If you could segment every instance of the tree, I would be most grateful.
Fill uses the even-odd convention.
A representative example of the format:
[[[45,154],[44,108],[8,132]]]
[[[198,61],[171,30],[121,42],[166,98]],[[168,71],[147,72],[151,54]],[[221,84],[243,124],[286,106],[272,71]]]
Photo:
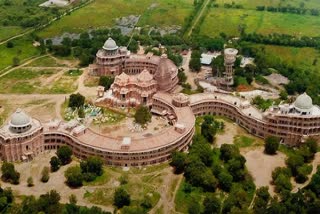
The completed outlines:
[[[69,203],[72,204],[77,204],[77,199],[76,195],[72,194],[69,196]]]
[[[226,162],[239,154],[239,150],[235,145],[229,144],[222,144],[220,150],[220,159],[224,161],[225,162]]]
[[[268,204],[271,197],[268,191],[268,187],[260,187],[260,188],[256,190],[256,197],[254,199],[253,209],[255,214],[265,213],[265,212],[267,209]]]
[[[44,167],[41,173],[42,177],[41,176],[41,181],[44,183],[48,182],[49,178],[50,178],[49,175],[49,167]]]
[[[116,207],[121,208],[124,206],[129,206],[131,201],[130,196],[126,190],[123,188],[122,187],[118,188],[115,192],[114,197],[114,204]]]
[[[19,184],[20,174],[15,169],[14,165],[12,163],[4,162],[1,167],[2,176],[1,177],[3,181],[12,183],[13,184]]]
[[[218,176],[219,184],[221,189],[227,192],[229,192],[231,190],[233,178],[232,175],[231,175],[227,172],[221,172]]]
[[[51,169],[52,172],[55,172],[59,170],[61,163],[60,159],[56,156],[52,157],[50,161]]]
[[[99,80],[99,85],[104,87],[106,91],[107,90],[110,88],[114,81],[114,78],[109,76],[101,76]]]
[[[68,106],[72,108],[79,108],[83,106],[85,102],[85,97],[79,93],[75,94],[71,94],[69,100],[69,104]]]
[[[83,108],[81,106],[78,110],[78,114],[79,118],[85,118],[85,113]]]
[[[135,122],[141,125],[145,125],[147,123],[151,121],[152,116],[148,108],[149,107],[143,106],[139,106],[136,111],[134,116],[135,120]]]
[[[30,187],[34,186],[33,179],[31,176],[29,178],[28,176],[27,183],[28,187]]]
[[[279,138],[271,136],[265,139],[265,150],[264,150],[266,154],[270,154],[271,155],[276,154],[277,151],[279,147],[280,143],[280,142]]]
[[[69,167],[65,172],[65,176],[67,184],[71,187],[78,187],[82,186],[83,178],[83,177],[80,166],[71,166],[73,167]]]
[[[191,200],[188,205],[188,214],[200,214],[201,208],[199,202],[196,200]]]
[[[199,72],[201,68],[201,63],[200,58],[191,58],[190,63],[189,61],[189,66],[192,71],[194,71]]]
[[[205,197],[205,198],[203,202],[204,210],[203,214],[219,214],[220,212],[221,207],[221,203],[219,199],[213,196],[209,196]]]
[[[201,125],[201,134],[206,138],[209,143],[212,143],[216,134],[217,130],[217,126],[216,123],[213,118],[207,115],[207,116],[204,117],[204,121]]]
[[[12,60],[12,64],[13,66],[17,66],[20,65],[20,59],[18,57],[14,57]]]
[[[172,154],[172,159],[171,164],[175,169],[175,173],[177,173],[178,174],[183,172],[185,167],[186,161],[186,154],[182,152],[174,151]]]
[[[65,165],[71,162],[72,150],[69,146],[64,145],[59,148],[58,147],[57,154],[57,155],[60,160],[63,166],[64,165]]]
[[[6,44],[6,47],[9,48],[13,48],[14,46],[14,45],[12,41],[8,41]]]
[[[83,174],[83,177],[85,181],[90,181],[94,180],[97,176],[101,176],[103,173],[103,160],[99,157],[95,156],[91,156],[86,159],[86,160],[81,162],[80,164],[81,170]]]
[[[302,166],[304,163],[304,159],[301,155],[297,154],[293,154],[291,155],[290,155],[288,159],[286,161],[287,166],[289,167],[291,171],[293,176],[294,176],[298,173],[297,172],[298,167]]]

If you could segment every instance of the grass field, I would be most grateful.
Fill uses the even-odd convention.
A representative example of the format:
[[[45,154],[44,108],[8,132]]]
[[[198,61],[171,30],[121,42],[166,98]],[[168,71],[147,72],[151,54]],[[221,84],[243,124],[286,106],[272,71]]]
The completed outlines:
[[[66,65],[62,64],[61,64],[56,61],[56,60],[49,56],[48,56],[38,59],[27,65],[29,67],[62,67]]]
[[[286,63],[287,64],[303,69],[308,70],[316,70],[318,73],[320,70],[320,53],[318,50],[311,48],[305,48],[285,47],[281,46],[263,45],[264,48],[267,55],[267,60],[278,60]],[[314,63],[315,59],[317,61],[315,65]]]
[[[299,36],[303,35],[308,36],[318,36],[320,33],[320,18],[315,16],[307,15],[300,15],[285,13],[287,14],[281,13],[262,12],[253,10],[239,9],[212,8],[200,28],[200,34],[206,35],[212,37],[219,35],[222,32],[226,33],[229,36],[239,36],[239,26],[245,26],[246,33],[253,33],[253,32],[261,34],[280,33],[294,35]]]
[[[0,41],[2,41],[9,38],[13,36],[21,33],[27,30],[17,26],[0,26]]]
[[[115,23],[115,19],[132,15],[140,15],[144,14],[141,18],[140,26],[145,25],[161,26],[168,25],[182,25],[185,17],[187,17],[192,9],[193,0],[97,0],[85,7],[80,9],[56,22],[39,33],[40,36],[45,37],[50,37],[63,34],[65,32],[74,32],[78,33],[93,28],[100,28],[113,27]]]
[[[22,61],[27,58],[34,56],[40,55],[40,51],[32,45],[32,40],[27,37],[17,39],[13,40],[12,41],[15,47],[11,48],[7,48],[6,45],[0,45],[0,72],[1,74],[1,70],[7,67],[12,65],[13,59],[15,57],[17,57]]]
[[[232,2],[234,2],[241,5],[245,8],[256,9],[256,6],[262,6],[260,5],[268,6],[272,6],[276,7],[280,5],[285,6],[290,5],[294,7],[300,7],[300,3],[303,2],[304,4],[304,8],[312,9],[315,8],[320,8],[320,5],[318,0],[272,0],[236,0],[238,1],[232,0],[216,0],[215,4],[216,3],[220,5],[221,8],[225,3],[232,4]]]
[[[29,69],[17,69],[0,78],[0,93],[16,93],[25,94],[38,93],[59,94],[70,93],[76,90],[77,86],[77,82],[78,76],[74,76],[66,74],[66,73],[58,75],[60,71],[56,69],[35,70]]]

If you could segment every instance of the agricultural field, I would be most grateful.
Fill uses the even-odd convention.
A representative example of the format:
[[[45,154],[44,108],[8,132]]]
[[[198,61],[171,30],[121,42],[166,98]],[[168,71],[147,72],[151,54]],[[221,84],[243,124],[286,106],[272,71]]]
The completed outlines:
[[[106,28],[115,26],[116,22],[116,18],[126,17],[132,15],[142,15],[138,25],[141,26],[147,25],[158,26],[182,25],[185,17],[188,16],[192,9],[193,0],[97,0],[87,6],[78,10],[56,22],[39,33],[40,36],[45,38],[60,35],[66,32],[79,33],[94,28]]]
[[[300,3],[304,3],[304,8],[311,9],[315,8],[319,9],[320,7],[319,1],[317,0],[236,0],[238,1],[230,0],[216,0],[215,3],[219,4],[220,8],[221,6],[222,8],[225,3],[229,4],[233,4],[231,3],[234,2],[237,4],[241,5],[245,8],[252,9],[256,9],[257,6],[263,6],[261,5],[268,6],[272,6],[276,7],[280,5],[282,6],[286,6],[289,5],[295,7],[300,7]]]
[[[275,13],[264,11],[263,12],[254,10],[238,9],[211,8],[203,23],[200,28],[200,34],[212,37],[218,36],[222,32],[227,34],[229,36],[240,36],[239,27],[244,27],[246,32],[249,33],[269,34],[273,33],[288,34],[298,36],[318,36],[320,33],[320,18],[316,16],[306,15],[301,15],[286,13]]]

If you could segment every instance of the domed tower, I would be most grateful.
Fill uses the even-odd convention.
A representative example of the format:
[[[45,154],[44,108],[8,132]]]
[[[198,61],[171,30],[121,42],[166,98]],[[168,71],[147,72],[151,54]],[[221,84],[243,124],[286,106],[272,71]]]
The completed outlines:
[[[304,115],[308,115],[312,114],[312,110],[313,106],[312,98],[308,95],[306,94],[308,93],[304,93],[300,95],[299,95],[293,104],[296,112],[301,114]]]
[[[224,57],[225,73],[225,77],[224,81],[225,85],[229,86],[233,85],[234,82],[233,77],[233,67],[236,60],[236,56],[239,50],[231,48],[228,48],[224,50]]]
[[[118,75],[122,72],[124,65],[125,59],[129,56],[129,52],[128,52],[126,47],[119,47],[116,43],[112,38],[108,38],[105,42],[102,48],[97,52],[96,57],[96,63],[89,66],[90,73],[94,75],[100,76],[109,75]]]
[[[9,122],[9,127],[11,132],[12,131],[14,133],[23,133],[27,131],[31,128],[31,118],[20,109],[18,108],[15,113],[12,114],[11,119]]]
[[[6,161],[23,161],[32,160],[33,158],[44,150],[44,141],[43,128],[41,124],[38,120],[33,119],[20,109],[18,109],[12,114],[8,123],[0,129],[0,159]]]
[[[155,74],[155,80],[156,80],[158,84],[158,88],[160,91],[164,91],[168,92],[173,90],[173,88],[177,85],[178,81],[176,81],[177,79],[177,69],[176,67],[171,60],[167,59],[167,57],[164,53],[164,55],[162,55],[160,59],[158,68]]]

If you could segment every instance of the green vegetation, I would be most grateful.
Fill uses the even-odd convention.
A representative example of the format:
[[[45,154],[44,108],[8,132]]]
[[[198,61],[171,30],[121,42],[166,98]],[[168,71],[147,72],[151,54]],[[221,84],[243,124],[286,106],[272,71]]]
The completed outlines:
[[[265,140],[265,148],[264,152],[267,154],[272,155],[276,154],[277,151],[279,147],[280,143],[280,139],[276,137],[270,136],[272,137],[267,137]]]
[[[104,87],[106,91],[107,90],[110,88],[114,81],[114,78],[112,77],[105,76],[101,76],[99,80],[99,85]]]
[[[7,182],[14,184],[19,184],[20,177],[20,173],[16,171],[14,165],[12,163],[4,162],[1,167],[1,171],[2,173],[1,177],[2,181]]]
[[[70,93],[76,90],[78,76],[65,75],[60,75],[56,74],[60,71],[59,70],[53,69],[31,69],[19,68],[12,71],[0,78],[0,93],[16,93],[29,94],[37,92],[38,93],[51,93],[55,94]],[[57,77],[52,79],[54,81],[47,81],[47,79],[54,76],[54,75],[58,75]]]
[[[0,56],[1,60],[0,67],[0,73],[2,73],[2,71],[1,70],[9,66],[12,66],[14,56],[15,57],[16,57],[20,60],[20,64],[21,63],[27,59],[32,57],[39,56],[40,54],[40,50],[32,45],[33,41],[33,40],[30,36],[26,36],[21,38],[13,40],[12,41],[15,47],[11,48],[7,48],[6,45],[0,45]]]
[[[59,147],[57,151],[57,156],[61,162],[62,165],[66,165],[70,163],[72,159],[71,160],[72,153],[72,149],[68,146],[64,145],[60,147]]]
[[[220,33],[224,33],[230,36],[240,36],[241,30],[245,30],[248,33],[257,33],[266,35],[273,33],[287,34],[299,36],[301,35],[310,36],[317,36],[320,32],[312,27],[319,25],[320,21],[318,17],[309,15],[301,15],[285,13],[274,13],[265,11],[261,12],[256,10],[240,9],[212,8],[200,28],[200,35],[215,36],[219,36]]]
[[[69,98],[68,108],[69,107],[74,109],[78,108],[82,108],[85,103],[85,97],[79,93],[75,94],[71,94]]]
[[[141,125],[146,125],[146,123],[150,122],[152,117],[151,113],[148,107],[146,106],[141,106],[137,108],[134,116],[135,122]]]
[[[185,17],[188,16],[192,9],[193,0],[157,0],[153,1],[149,0],[136,0],[132,1],[122,0],[108,0],[107,4],[104,0],[97,0],[92,3],[74,12],[70,16],[66,16],[54,23],[38,34],[43,37],[50,37],[63,34],[65,32],[74,32],[78,33],[94,28],[105,28],[114,26],[116,18],[126,17],[130,15],[142,15],[138,25],[143,26],[149,25],[154,26],[159,26],[182,25]],[[82,18],[86,16],[86,20]],[[104,12],[108,10],[108,13]]]
[[[245,135],[239,135],[241,136],[236,136],[234,139],[234,145],[235,145],[240,148],[250,147],[256,145],[260,145],[256,143],[256,139]]]
[[[273,100],[269,99],[266,100],[264,99],[260,96],[256,96],[252,101],[252,105],[253,104],[257,107],[263,111],[267,110],[273,103]]]
[[[43,183],[47,183],[48,182],[50,177],[49,174],[49,167],[44,167],[41,173],[41,180]]]
[[[63,67],[66,65],[58,63],[55,59],[49,56],[45,56],[41,58],[40,58],[36,60],[35,60],[26,66],[31,67]]]
[[[58,171],[61,165],[61,161],[60,160],[57,156],[53,156],[50,161],[51,169],[52,172],[54,172]]]

